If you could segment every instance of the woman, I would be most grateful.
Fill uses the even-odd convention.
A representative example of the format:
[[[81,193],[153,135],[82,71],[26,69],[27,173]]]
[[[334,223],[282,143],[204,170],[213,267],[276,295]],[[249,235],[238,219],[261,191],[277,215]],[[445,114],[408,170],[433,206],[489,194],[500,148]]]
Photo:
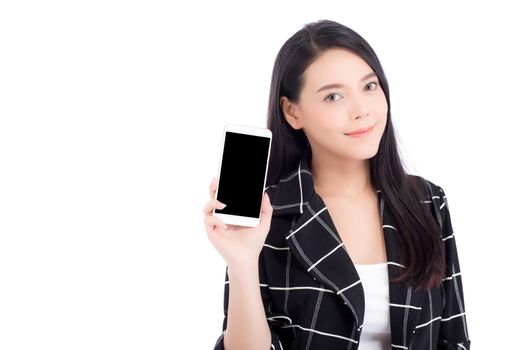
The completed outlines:
[[[216,179],[210,185],[210,200],[204,208],[208,237],[227,263],[225,282],[223,331],[214,349],[240,350],[245,349],[470,349],[470,342],[467,327],[459,262],[446,195],[441,187],[422,177],[406,173],[399,156],[391,116],[388,84],[379,60],[367,42],[356,32],[334,21],[322,20],[306,25],[286,41],[277,56],[272,76],[267,126],[273,134],[266,192],[263,198],[260,224],[253,228],[225,226],[219,218],[211,216],[212,209],[222,207],[215,199]]]

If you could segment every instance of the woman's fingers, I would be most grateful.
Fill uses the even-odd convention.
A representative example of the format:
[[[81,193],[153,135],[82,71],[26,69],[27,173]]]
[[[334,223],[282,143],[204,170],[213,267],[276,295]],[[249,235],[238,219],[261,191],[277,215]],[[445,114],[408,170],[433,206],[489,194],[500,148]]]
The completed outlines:
[[[204,207],[202,212],[206,215],[211,215],[214,208],[215,209],[222,209],[227,205],[223,203],[222,203],[216,199],[215,198],[215,193],[217,186],[217,181],[215,177],[213,177],[210,183],[209,187],[209,191],[211,199]]]
[[[213,216],[206,216],[204,219],[206,230],[209,232],[213,231],[216,227],[221,233],[228,229],[228,228],[220,219],[220,218]]]
[[[261,218],[261,222],[262,222],[266,225],[270,225],[273,211],[273,208],[270,201],[268,193],[264,193],[262,203]]]
[[[215,198],[215,193],[217,186],[217,181],[215,177],[213,177],[210,183],[209,188],[210,197],[213,198]]]
[[[211,200],[207,202],[203,209],[203,213],[206,215],[211,216],[212,214],[213,209],[222,209],[227,205],[217,200],[212,198]]]

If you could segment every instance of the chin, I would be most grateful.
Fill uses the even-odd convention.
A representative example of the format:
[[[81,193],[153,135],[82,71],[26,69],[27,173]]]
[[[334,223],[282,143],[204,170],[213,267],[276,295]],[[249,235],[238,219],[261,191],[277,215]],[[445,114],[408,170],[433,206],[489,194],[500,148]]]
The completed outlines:
[[[369,159],[373,157],[377,154],[378,150],[378,145],[372,145],[368,147],[362,147],[362,146],[358,148],[348,149],[345,152],[345,156],[348,157],[355,159],[359,159],[364,160]]]

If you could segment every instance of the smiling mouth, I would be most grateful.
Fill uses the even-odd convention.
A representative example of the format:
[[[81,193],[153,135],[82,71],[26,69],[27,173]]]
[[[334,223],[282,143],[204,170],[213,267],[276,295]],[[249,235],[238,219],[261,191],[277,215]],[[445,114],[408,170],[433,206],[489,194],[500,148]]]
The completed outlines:
[[[370,134],[374,127],[375,126],[371,126],[371,127],[364,129],[359,130],[351,133],[345,133],[345,135],[350,136],[357,137],[361,136],[365,136],[369,134]]]

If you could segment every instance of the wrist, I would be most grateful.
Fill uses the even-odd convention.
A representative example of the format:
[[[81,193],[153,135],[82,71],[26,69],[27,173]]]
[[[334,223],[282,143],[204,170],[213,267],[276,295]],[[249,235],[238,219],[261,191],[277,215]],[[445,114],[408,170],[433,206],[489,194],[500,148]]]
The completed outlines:
[[[228,275],[230,279],[239,276],[243,278],[247,276],[258,276],[259,269],[258,265],[258,261],[246,261],[242,262],[237,262],[228,264]]]

